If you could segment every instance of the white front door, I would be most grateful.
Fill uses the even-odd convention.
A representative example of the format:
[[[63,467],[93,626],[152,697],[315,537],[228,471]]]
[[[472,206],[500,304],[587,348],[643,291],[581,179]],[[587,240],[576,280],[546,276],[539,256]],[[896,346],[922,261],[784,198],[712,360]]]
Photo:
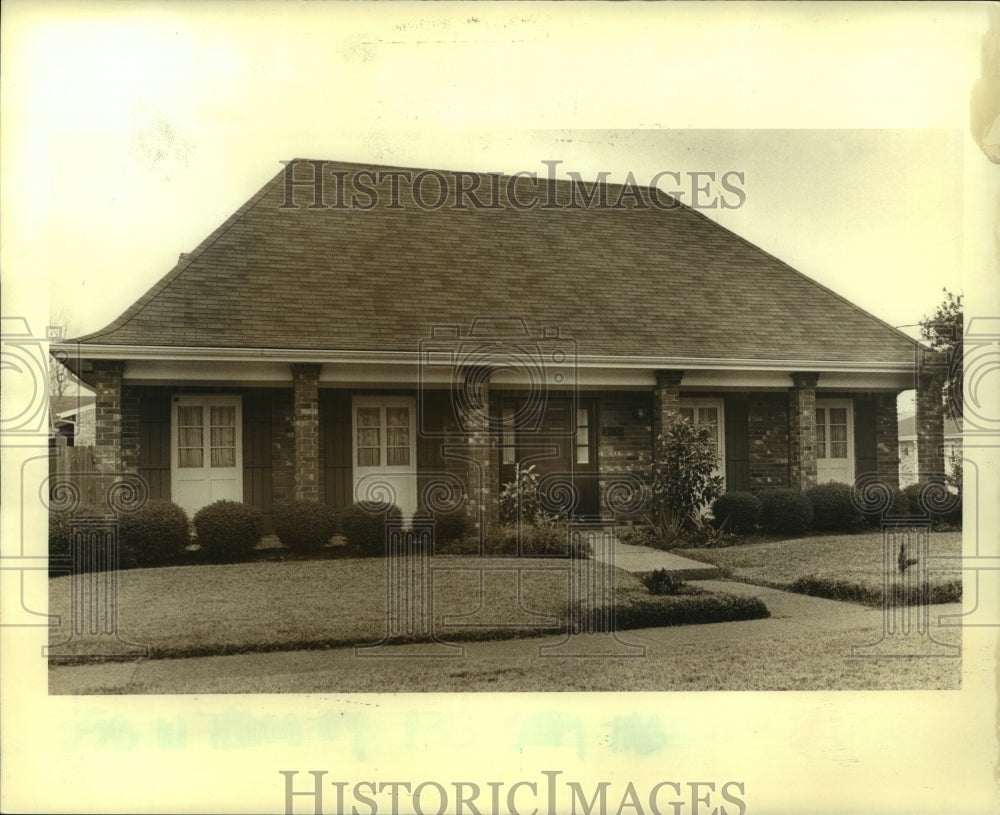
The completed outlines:
[[[853,408],[851,400],[836,400],[816,399],[816,408],[817,483],[822,484],[832,481],[850,484],[854,483],[853,416]]]
[[[417,509],[416,439],[415,426],[415,398],[408,396],[377,396],[367,395],[353,397],[352,417],[354,501],[379,501],[393,503],[400,508],[405,519],[411,519]]]
[[[243,501],[242,466],[241,397],[237,395],[180,395],[173,397],[171,417],[171,480],[172,500],[192,516],[200,508],[221,499]]]

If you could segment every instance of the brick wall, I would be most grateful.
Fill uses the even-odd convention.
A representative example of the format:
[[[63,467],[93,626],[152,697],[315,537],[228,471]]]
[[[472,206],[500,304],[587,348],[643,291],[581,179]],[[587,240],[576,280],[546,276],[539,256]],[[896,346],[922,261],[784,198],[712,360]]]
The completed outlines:
[[[652,438],[654,442],[661,433],[667,421],[668,414],[679,412],[679,386],[683,377],[683,371],[671,370],[658,370],[656,374],[656,384],[652,396],[652,419],[651,426]]]
[[[318,501],[320,494],[319,453],[319,414],[318,381],[321,366],[317,364],[292,364],[293,390],[294,468],[294,493],[297,500]]]
[[[819,375],[815,373],[792,373],[793,387],[789,393],[788,433],[789,485],[794,488],[804,490],[816,485],[817,479],[816,434],[816,387]]]
[[[892,485],[899,486],[900,468],[900,454],[898,434],[897,393],[877,393],[875,397],[876,447],[877,472]]]
[[[496,522],[499,516],[497,501],[497,485],[499,477],[495,439],[490,427],[490,387],[488,383],[488,372],[478,369],[469,369],[465,374],[465,391],[457,403],[462,413],[461,419],[464,426],[468,460],[466,471],[466,485],[468,493],[467,506],[470,518],[477,527],[483,522],[487,525]]]
[[[122,466],[122,377],[125,362],[99,360],[94,362],[95,420],[95,444],[94,457],[96,469],[101,472],[116,473],[120,471]]]
[[[652,393],[620,392],[601,394],[598,405],[597,449],[600,467],[599,480],[600,495],[604,496],[610,476],[619,473],[631,473],[647,479],[649,475],[652,459],[652,414],[653,398]],[[643,417],[639,418],[638,411],[643,411]],[[601,511],[607,511],[607,507],[601,506]]]
[[[753,491],[774,487],[788,487],[788,395],[784,393],[761,393],[750,393],[748,401],[748,425],[750,472],[750,486]]]
[[[943,480],[945,472],[945,463],[943,451],[944,439],[944,405],[941,397],[940,380],[936,374],[922,371],[919,376],[916,398],[916,415],[917,459],[921,481],[936,480]]]

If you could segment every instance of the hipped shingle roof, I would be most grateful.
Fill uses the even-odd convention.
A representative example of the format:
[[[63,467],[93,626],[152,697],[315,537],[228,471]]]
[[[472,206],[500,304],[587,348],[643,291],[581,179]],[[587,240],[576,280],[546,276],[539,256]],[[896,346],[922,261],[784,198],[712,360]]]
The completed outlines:
[[[580,355],[687,357],[718,359],[911,363],[914,341],[688,206],[613,209],[595,205],[572,208],[569,181],[548,189],[545,182],[472,174],[485,190],[500,185],[499,208],[421,208],[403,190],[400,209],[393,209],[389,178],[373,184],[372,173],[393,169],[325,161],[324,202],[335,203],[336,172],[350,185],[359,171],[378,197],[375,208],[313,208],[313,188],[295,188],[296,207],[287,207],[284,169],[125,313],[106,328],[81,339],[86,344],[249,348],[414,351],[437,324],[468,326],[479,315],[523,317],[532,331],[555,325],[563,337],[577,341]],[[554,192],[562,206],[518,208],[506,195],[511,188],[521,202]],[[300,163],[295,178],[310,179],[312,165]],[[623,188],[608,184],[607,199],[615,203]],[[425,200],[437,198],[435,182],[424,184]],[[492,192],[479,192],[485,204]]]

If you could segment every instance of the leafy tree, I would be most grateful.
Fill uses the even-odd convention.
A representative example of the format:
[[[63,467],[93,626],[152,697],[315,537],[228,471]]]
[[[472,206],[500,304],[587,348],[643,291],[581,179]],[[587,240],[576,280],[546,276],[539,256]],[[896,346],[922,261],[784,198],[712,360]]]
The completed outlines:
[[[722,494],[723,478],[715,473],[718,463],[717,445],[708,426],[695,426],[676,413],[670,413],[661,434],[657,440],[657,454],[652,465],[650,493],[645,519],[662,540],[672,540],[702,527],[701,510]]]
[[[944,289],[946,297],[931,315],[927,316],[920,322],[922,339],[928,341],[934,350],[942,352],[946,355],[948,363],[947,371],[942,375],[941,388],[948,415],[958,421],[963,414],[963,296]]]

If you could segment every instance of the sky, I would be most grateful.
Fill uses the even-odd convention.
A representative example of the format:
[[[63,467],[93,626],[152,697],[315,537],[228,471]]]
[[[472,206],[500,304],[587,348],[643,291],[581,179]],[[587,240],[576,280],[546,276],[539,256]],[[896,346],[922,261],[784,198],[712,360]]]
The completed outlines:
[[[557,171],[623,180],[630,171],[643,184],[660,171],[742,173],[745,202],[736,210],[705,210],[706,214],[894,326],[913,326],[942,299],[942,287],[959,292],[970,265],[982,263],[968,252],[969,178],[993,170],[969,136],[967,89],[978,75],[977,50],[986,14],[942,8],[936,25],[909,9],[878,6],[825,16],[786,6],[631,8],[615,14],[596,4],[586,23],[551,6],[392,5],[386,10],[346,5],[278,3],[90,6],[16,4],[6,20],[22,34],[5,48],[3,268],[6,295],[79,333],[99,329],[115,318],[279,170],[281,160],[299,156],[448,169],[546,173],[544,160],[561,161]],[[605,60],[626,41],[628,60]]]

